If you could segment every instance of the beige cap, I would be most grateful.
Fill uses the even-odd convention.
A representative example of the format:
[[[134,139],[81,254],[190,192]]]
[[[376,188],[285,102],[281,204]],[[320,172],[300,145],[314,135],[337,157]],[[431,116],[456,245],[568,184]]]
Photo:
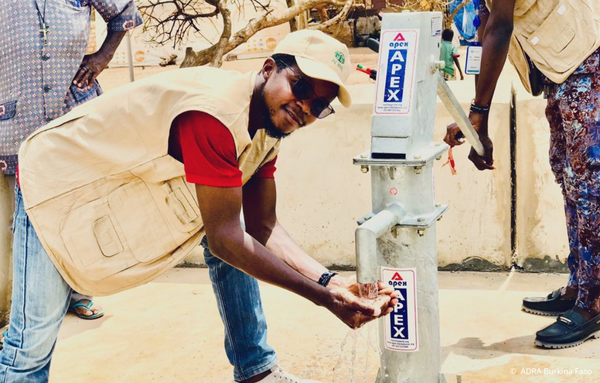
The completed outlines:
[[[303,30],[290,33],[278,44],[274,51],[274,54],[286,54],[294,56],[299,68],[306,76],[334,83],[339,85],[338,98],[343,106],[347,107],[351,107],[351,97],[344,83],[351,71],[350,55],[347,46],[334,38],[320,31],[312,30]]]

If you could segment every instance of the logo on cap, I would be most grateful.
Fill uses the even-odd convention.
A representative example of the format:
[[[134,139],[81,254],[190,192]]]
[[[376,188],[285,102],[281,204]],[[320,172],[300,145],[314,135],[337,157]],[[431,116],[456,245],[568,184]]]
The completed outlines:
[[[331,63],[341,71],[339,72],[343,72],[344,70],[345,57],[343,53],[339,51],[336,51],[334,55],[336,57],[335,58],[331,60]]]

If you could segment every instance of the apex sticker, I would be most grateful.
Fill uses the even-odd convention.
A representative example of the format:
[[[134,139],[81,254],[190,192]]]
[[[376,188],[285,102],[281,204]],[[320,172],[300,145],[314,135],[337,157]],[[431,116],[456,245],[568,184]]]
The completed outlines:
[[[398,293],[398,303],[391,314],[384,319],[385,337],[385,348],[394,351],[414,352],[419,350],[418,337],[417,317],[416,282],[416,268],[404,269],[382,268],[382,279],[383,283],[394,288]]]
[[[418,34],[419,30],[389,30],[384,32],[381,37],[382,41],[378,64],[379,72],[377,86],[375,109],[375,114],[390,114],[407,115],[411,113],[411,109],[415,72],[415,63],[417,51]]]

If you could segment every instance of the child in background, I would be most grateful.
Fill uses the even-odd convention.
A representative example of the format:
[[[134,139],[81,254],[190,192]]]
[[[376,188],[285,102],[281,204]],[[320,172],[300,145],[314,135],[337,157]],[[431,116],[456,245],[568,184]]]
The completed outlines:
[[[441,73],[445,80],[456,80],[454,65],[455,63],[460,74],[461,80],[464,80],[463,72],[462,72],[458,58],[460,56],[456,47],[452,43],[454,32],[450,29],[445,29],[442,33],[442,41],[440,53],[440,60],[443,60],[445,63],[445,67],[439,70]]]

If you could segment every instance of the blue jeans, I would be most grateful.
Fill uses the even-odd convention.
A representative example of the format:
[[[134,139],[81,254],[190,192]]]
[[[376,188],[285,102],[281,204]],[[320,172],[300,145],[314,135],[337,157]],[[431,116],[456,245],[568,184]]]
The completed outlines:
[[[274,349],[267,344],[267,326],[263,310],[258,283],[256,279],[229,265],[210,253],[206,236],[201,243],[204,248],[205,261],[209,269],[209,273],[221,317],[224,324],[225,338],[225,351],[230,362],[234,367],[234,377],[236,381],[242,381],[265,371],[271,368],[278,363]]]
[[[16,189],[15,200],[13,251],[13,288],[9,330],[4,340],[4,347],[0,354],[0,383],[48,382],[51,357],[62,321],[67,311],[71,293],[71,289],[60,275],[44,250],[24,209],[20,190]]]

